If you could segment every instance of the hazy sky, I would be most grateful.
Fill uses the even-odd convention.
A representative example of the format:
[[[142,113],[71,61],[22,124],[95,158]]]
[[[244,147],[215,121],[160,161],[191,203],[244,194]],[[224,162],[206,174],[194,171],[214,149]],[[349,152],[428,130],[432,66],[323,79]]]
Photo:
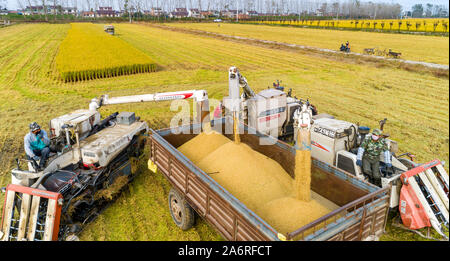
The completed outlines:
[[[411,7],[415,4],[424,4],[428,3],[449,6],[449,4],[448,0],[370,0],[373,2],[381,2],[394,3],[398,3],[402,5],[404,11],[405,10],[411,10]],[[8,9],[10,9],[14,10],[18,8],[17,1],[18,0],[6,0],[7,5],[8,5]],[[362,0],[362,2],[369,2],[369,0]],[[332,2],[336,0],[328,0],[328,2]],[[4,2],[5,0],[0,0],[0,3]],[[343,2],[347,0],[345,0],[340,0],[340,2]]]

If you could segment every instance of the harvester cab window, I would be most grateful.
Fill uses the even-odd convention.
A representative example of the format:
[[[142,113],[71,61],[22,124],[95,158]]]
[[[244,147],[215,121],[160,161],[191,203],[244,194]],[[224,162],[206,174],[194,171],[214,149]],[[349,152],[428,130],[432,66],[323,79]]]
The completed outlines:
[[[344,156],[344,155],[339,154],[338,156],[337,163],[338,161],[337,167],[355,176],[356,176],[356,173],[352,159],[349,158]]]

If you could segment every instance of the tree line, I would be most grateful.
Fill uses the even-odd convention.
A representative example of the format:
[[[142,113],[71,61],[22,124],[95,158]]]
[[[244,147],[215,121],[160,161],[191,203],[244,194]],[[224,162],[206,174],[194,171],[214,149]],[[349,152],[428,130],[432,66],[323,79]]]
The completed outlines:
[[[414,5],[410,11],[404,11],[401,5],[391,1],[383,3],[365,2],[358,0],[16,0],[19,8],[26,9],[26,6],[44,6],[44,13],[46,16],[46,6],[74,7],[78,10],[93,11],[97,10],[101,6],[110,6],[117,10],[127,13],[137,13],[154,8],[160,8],[166,12],[170,12],[177,8],[195,8],[201,10],[213,10],[217,11],[232,10],[239,10],[239,12],[254,11],[269,15],[291,15],[306,16],[331,17],[339,19],[358,19],[362,18],[381,19],[386,19],[401,18],[405,15],[412,17],[448,17],[448,7],[441,5],[436,5],[429,3],[425,5],[419,4]],[[6,2],[5,0],[0,0],[0,6]],[[56,9],[52,9],[55,16],[57,11]]]

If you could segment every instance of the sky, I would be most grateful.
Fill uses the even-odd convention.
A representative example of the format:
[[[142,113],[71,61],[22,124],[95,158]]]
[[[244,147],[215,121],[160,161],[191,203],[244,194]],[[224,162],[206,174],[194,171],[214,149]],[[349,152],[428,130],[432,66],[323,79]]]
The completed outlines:
[[[411,7],[415,4],[423,4],[430,3],[436,5],[436,4],[440,5],[444,5],[449,8],[449,4],[448,0],[370,0],[371,1],[377,3],[377,2],[398,3],[403,6],[403,10],[411,10]],[[14,10],[18,9],[17,0],[6,0],[7,5],[9,10]],[[0,4],[4,4],[5,0],[0,0]],[[369,0],[364,0],[361,1],[364,2],[369,2]],[[327,1],[330,2],[332,1]]]

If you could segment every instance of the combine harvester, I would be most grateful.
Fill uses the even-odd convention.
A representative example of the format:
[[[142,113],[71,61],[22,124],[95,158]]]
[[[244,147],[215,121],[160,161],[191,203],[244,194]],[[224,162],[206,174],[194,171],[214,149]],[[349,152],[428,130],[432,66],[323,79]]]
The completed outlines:
[[[336,119],[331,115],[324,113],[318,114],[316,107],[307,100],[298,99],[291,97],[291,89],[287,94],[283,92],[284,88],[276,84],[277,88],[264,90],[257,94],[251,89],[246,79],[236,67],[230,67],[230,73],[237,74],[236,79],[230,79],[230,97],[234,95],[231,90],[236,90],[235,85],[239,85],[243,92],[240,96],[240,120],[246,125],[264,134],[276,136],[280,139],[295,142],[302,120],[301,113],[307,112],[311,119],[311,154],[313,158],[342,170],[360,180],[370,182],[360,167],[356,164],[358,148],[371,128]],[[428,169],[425,174],[421,174],[415,179],[421,179],[417,186],[401,186],[406,183],[401,177],[410,173],[418,174],[422,168],[430,163],[422,165],[414,162],[414,156],[408,152],[397,156],[398,148],[397,142],[388,138],[390,134],[383,134],[392,156],[391,155],[392,168],[387,168],[384,154],[380,154],[380,171],[382,175],[381,182],[382,188],[390,188],[390,198],[389,207],[393,210],[398,209],[401,201],[400,212],[405,225],[412,229],[416,229],[432,225],[440,235],[446,237],[442,231],[442,227],[448,228],[448,175],[439,160],[433,160],[433,170]],[[414,201],[421,199],[421,205],[426,211],[409,211],[409,218],[405,218],[407,206],[417,206],[418,204],[410,199],[404,200],[406,193],[417,196]],[[431,221],[424,221],[419,225],[407,220],[417,218]],[[232,118],[226,107],[222,107],[225,117]],[[380,128],[382,131],[387,119],[380,120]],[[225,97],[223,103],[226,104],[228,98]]]
[[[22,170],[17,159],[17,168],[11,171],[12,183],[3,189],[6,194],[0,230],[0,240],[34,241],[51,240],[74,240],[85,224],[93,220],[113,199],[123,187],[133,179],[132,163],[141,160],[149,129],[147,123],[139,120],[134,113],[127,112],[115,113],[101,120],[98,110],[101,106],[128,103],[163,101],[193,98],[200,107],[207,105],[208,99],[206,91],[198,90],[185,91],[109,98],[107,95],[92,100],[89,106],[89,110],[78,110],[51,120],[49,126],[51,133],[51,148],[57,153],[52,153],[43,171],[36,171],[35,162],[28,161],[28,170]]]
[[[100,106],[127,103],[163,101],[193,98],[197,108],[196,123],[209,123],[209,104],[207,92],[203,90],[185,91],[109,98],[105,95],[91,101],[88,110],[79,110],[50,121],[51,139],[52,147],[58,152],[50,157],[44,171],[36,172],[32,163],[28,161],[28,170],[21,170],[18,163],[17,168],[12,170],[12,184],[7,186],[0,231],[0,240],[61,240],[74,239],[85,224],[91,221],[111,201],[109,189],[116,183],[119,190],[132,180],[131,162],[140,159],[149,129],[147,123],[141,121],[130,112],[115,113],[100,121]],[[216,109],[218,117],[225,116],[223,120],[235,118],[250,128],[264,135],[270,134],[284,140],[293,140],[305,118],[304,113],[309,114],[313,162],[329,170],[334,169],[330,177],[338,176],[342,179],[358,184],[354,189],[358,191],[364,188],[372,191],[378,189],[378,196],[388,191],[388,207],[395,208],[401,203],[400,211],[405,225],[414,229],[423,226],[431,225],[442,234],[441,227],[448,227],[448,176],[439,161],[425,170],[425,174],[419,175],[420,181],[411,181],[414,174],[409,174],[424,166],[407,159],[393,156],[392,161],[394,170],[386,170],[384,163],[384,158],[380,158],[383,176],[381,189],[368,183],[360,167],[356,165],[356,149],[369,130],[351,123],[338,120],[327,114],[318,114],[316,108],[307,101],[291,96],[291,90],[286,94],[282,87],[264,90],[257,94],[252,89],[236,67],[231,67],[229,73],[229,97],[240,97],[238,106],[239,116],[232,113],[222,106]],[[282,154],[289,158],[292,154],[280,142],[274,149],[284,148]],[[388,140],[390,149],[394,156],[397,149],[395,141]],[[420,205],[426,211],[419,211],[416,200]],[[400,186],[404,200],[400,202]],[[239,88],[243,88],[243,93],[239,96]],[[425,175],[431,181],[424,181]],[[347,202],[344,198],[335,200]],[[400,181],[400,176],[408,178]],[[227,104],[227,97],[222,104]],[[181,134],[179,139],[186,139]],[[285,168],[290,168],[288,162]],[[152,169],[156,166],[149,164]],[[337,182],[338,186],[345,186]]]
[[[116,34],[115,33],[115,29],[113,25],[105,25],[104,27],[104,31],[109,34],[112,35]]]

